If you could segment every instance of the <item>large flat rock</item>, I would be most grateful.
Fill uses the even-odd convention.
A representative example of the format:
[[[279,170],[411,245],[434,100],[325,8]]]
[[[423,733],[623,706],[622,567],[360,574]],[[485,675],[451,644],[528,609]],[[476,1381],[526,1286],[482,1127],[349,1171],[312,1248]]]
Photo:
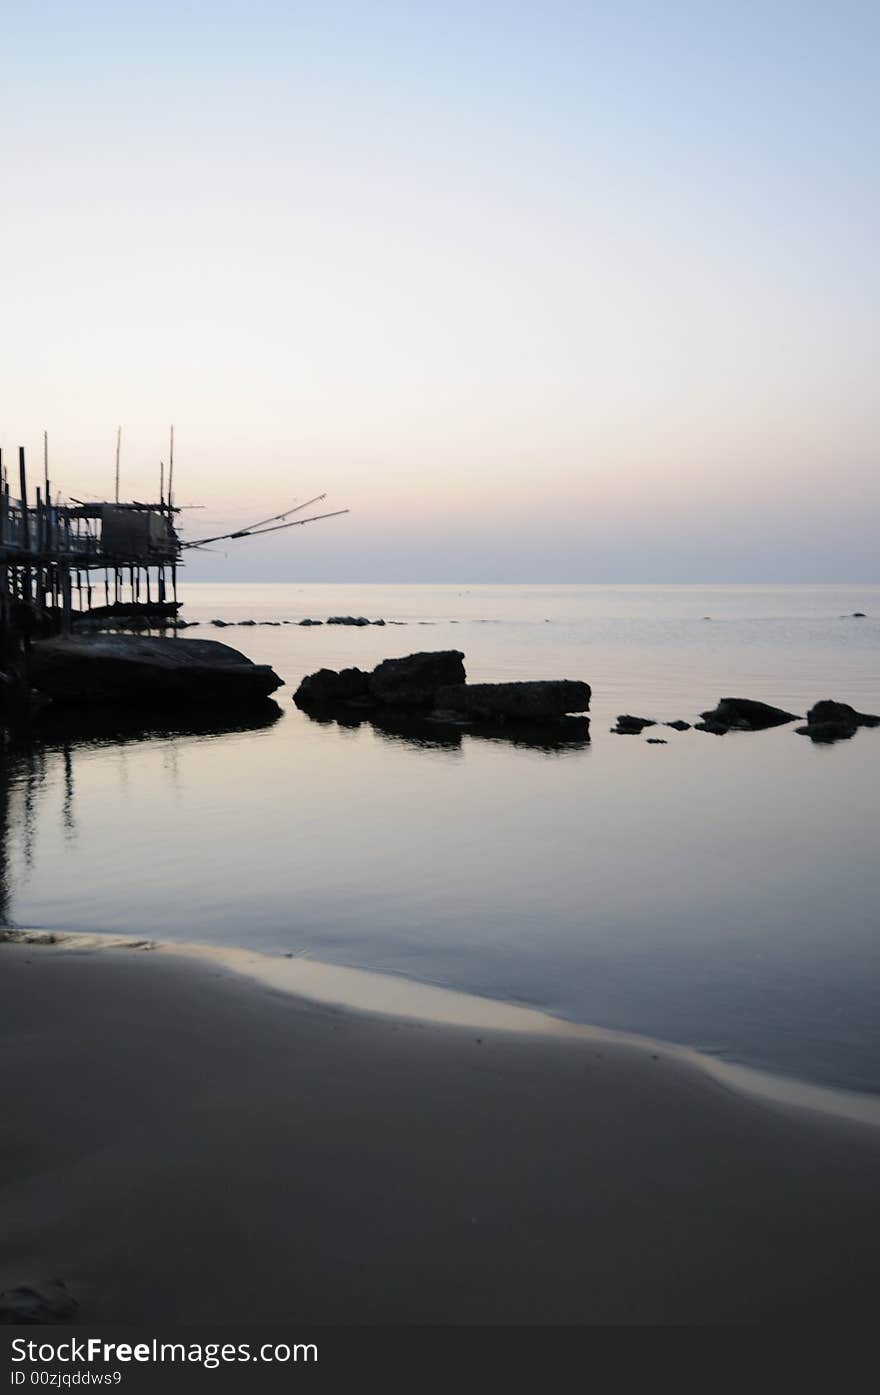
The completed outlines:
[[[527,722],[552,719],[589,710],[591,690],[587,683],[573,680],[548,680],[475,684],[460,684],[444,686],[437,691],[435,701],[437,709],[465,714],[479,719],[510,718]]]
[[[193,704],[227,706],[262,700],[282,685],[282,681],[268,665],[257,665],[234,648],[216,641],[116,634],[54,638],[33,644],[30,653],[30,680],[34,687],[57,703],[184,707]]]

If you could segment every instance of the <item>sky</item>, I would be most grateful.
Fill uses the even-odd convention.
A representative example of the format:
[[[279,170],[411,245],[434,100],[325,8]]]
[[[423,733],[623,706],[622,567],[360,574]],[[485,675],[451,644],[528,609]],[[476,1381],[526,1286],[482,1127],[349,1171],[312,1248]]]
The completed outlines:
[[[872,2],[663,0],[358,3],[241,0],[1,3],[4,63],[0,97],[0,446],[9,465],[23,443],[38,475],[45,429],[56,487],[78,497],[112,497],[116,427],[122,425],[122,495],[154,495],[174,422],[176,494],[190,538],[238,527],[321,492],[344,517],[191,556],[190,580],[553,582],[864,582],[878,579],[877,247],[880,8]]]

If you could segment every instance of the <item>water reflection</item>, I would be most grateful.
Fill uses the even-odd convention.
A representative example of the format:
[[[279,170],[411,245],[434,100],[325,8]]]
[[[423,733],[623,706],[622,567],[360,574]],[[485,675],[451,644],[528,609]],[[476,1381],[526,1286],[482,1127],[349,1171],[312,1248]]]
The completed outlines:
[[[269,728],[283,716],[280,706],[269,697],[239,710],[208,709],[198,712],[182,714],[136,711],[126,714],[98,706],[55,710],[47,708],[29,734],[32,741],[53,750],[63,749],[66,743],[98,747],[125,744],[153,738],[221,735]]]
[[[553,755],[566,755],[588,751],[590,744],[590,720],[583,717],[567,717],[544,723],[519,723],[515,722],[468,724],[435,718],[411,712],[396,712],[388,708],[361,711],[348,706],[318,711],[302,709],[308,720],[317,724],[356,730],[363,726],[370,727],[386,740],[424,750],[441,749],[453,752],[462,748],[465,739],[531,749]]]
[[[0,727],[0,924],[10,923],[10,840],[14,834],[20,838],[21,859],[27,869],[33,868],[40,797],[48,781],[50,768],[60,772],[61,801],[60,816],[64,840],[71,843],[76,835],[75,753],[117,748],[121,755],[129,748],[169,738],[207,738],[254,731],[273,726],[283,714],[277,703],[269,699],[243,711],[212,716],[196,715],[187,719],[165,715],[152,719],[141,714],[128,718],[98,710],[65,713],[50,719],[45,715],[38,726],[12,731]],[[176,777],[177,746],[170,744],[166,750],[165,769],[173,785]]]

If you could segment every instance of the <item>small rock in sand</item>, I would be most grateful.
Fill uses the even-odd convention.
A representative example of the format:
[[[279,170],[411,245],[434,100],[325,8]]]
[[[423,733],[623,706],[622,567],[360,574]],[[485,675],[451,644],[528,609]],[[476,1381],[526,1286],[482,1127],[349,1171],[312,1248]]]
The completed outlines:
[[[0,1295],[0,1324],[9,1326],[68,1322],[73,1320],[78,1308],[78,1302],[68,1291],[63,1281],[59,1279],[51,1279],[34,1284],[24,1285],[3,1291]]]

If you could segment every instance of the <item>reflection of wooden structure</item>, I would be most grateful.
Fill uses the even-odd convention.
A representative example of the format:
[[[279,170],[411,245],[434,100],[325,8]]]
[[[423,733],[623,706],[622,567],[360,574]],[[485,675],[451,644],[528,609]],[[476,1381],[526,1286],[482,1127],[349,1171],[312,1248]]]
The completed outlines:
[[[48,480],[35,490],[33,502],[29,499],[23,447],[19,449],[19,497],[14,497],[7,479],[0,481],[0,626],[29,634],[35,630],[68,629],[76,615],[170,618],[177,613],[177,572],[181,548],[175,525],[177,510],[168,498],[157,503],[62,503],[52,499]]]

